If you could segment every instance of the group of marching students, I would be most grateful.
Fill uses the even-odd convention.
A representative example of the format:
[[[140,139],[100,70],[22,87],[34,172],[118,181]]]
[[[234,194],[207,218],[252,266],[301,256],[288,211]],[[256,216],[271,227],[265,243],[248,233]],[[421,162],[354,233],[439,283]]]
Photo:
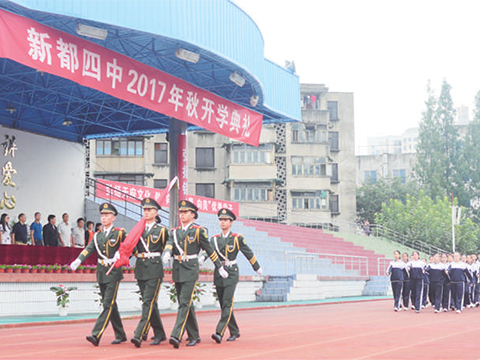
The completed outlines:
[[[457,252],[450,254],[436,254],[430,257],[429,262],[425,259],[421,259],[418,252],[414,251],[410,257],[406,252],[402,254],[397,249],[394,253],[395,260],[391,261],[386,273],[389,274],[394,297],[394,311],[401,311],[403,306],[403,310],[408,311],[411,299],[411,307],[416,313],[430,305],[434,307],[435,313],[453,311],[460,313],[466,308],[479,307],[480,282],[480,255],[461,255]]]

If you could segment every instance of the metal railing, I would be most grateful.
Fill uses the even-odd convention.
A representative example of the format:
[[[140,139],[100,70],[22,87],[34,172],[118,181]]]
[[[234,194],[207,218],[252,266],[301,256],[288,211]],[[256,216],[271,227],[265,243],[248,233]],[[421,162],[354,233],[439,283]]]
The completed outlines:
[[[432,255],[436,253],[447,253],[448,251],[420,240],[414,239],[409,238],[405,235],[379,225],[373,224],[375,225],[370,225],[371,232],[371,236],[386,238],[387,239],[411,248],[417,251]]]
[[[333,270],[333,276],[346,276],[345,272],[340,270],[338,266],[331,267],[329,264],[342,266],[342,270],[349,271],[359,276],[369,276],[369,261],[367,257],[361,256],[334,254],[312,253],[285,251],[285,272],[287,276],[290,271],[290,265],[293,260],[293,272],[296,274],[302,274],[315,273],[318,266],[330,266],[330,270],[329,272],[331,275]],[[330,262],[326,264],[322,260],[327,260]]]
[[[387,258],[378,258],[377,261],[377,275],[380,276],[385,276],[386,274],[386,272],[390,264],[390,262],[394,260],[395,259]]]

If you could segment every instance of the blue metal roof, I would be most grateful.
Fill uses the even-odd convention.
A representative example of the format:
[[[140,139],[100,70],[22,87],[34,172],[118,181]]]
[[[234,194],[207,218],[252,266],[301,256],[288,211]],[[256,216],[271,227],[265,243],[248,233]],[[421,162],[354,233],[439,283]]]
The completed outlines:
[[[14,1],[0,0],[0,8],[29,18],[62,31],[78,36],[75,30],[78,23],[109,30],[106,40],[86,39],[189,82],[222,97],[264,114],[264,123],[301,120],[299,81],[296,75],[264,58],[262,35],[253,20],[234,3],[224,0],[169,0],[157,1],[137,0],[133,1],[109,0],[18,0]],[[50,74],[42,73],[7,59],[0,59],[0,109],[5,109],[12,102],[17,111],[12,114],[0,110],[0,124],[79,142],[84,138],[139,135],[162,132],[168,130],[168,119],[164,114],[157,113]],[[176,58],[175,50],[180,47],[200,54],[200,60],[195,65]],[[229,80],[229,74],[235,70],[248,81],[241,89]],[[253,109],[249,103],[252,93],[259,96],[258,105]],[[70,126],[61,126],[66,116],[74,123]]]

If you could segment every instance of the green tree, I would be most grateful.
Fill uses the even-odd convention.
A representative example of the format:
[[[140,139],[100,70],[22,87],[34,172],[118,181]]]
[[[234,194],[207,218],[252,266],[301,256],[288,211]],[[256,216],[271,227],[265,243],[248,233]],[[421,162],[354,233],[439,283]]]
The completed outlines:
[[[405,183],[402,183],[400,178],[395,178],[393,179],[380,179],[375,183],[366,183],[357,189],[356,201],[357,207],[357,217],[359,221],[364,222],[368,220],[372,225],[375,221],[375,214],[382,210],[382,204],[386,203],[391,199],[397,199],[404,203],[408,194],[415,196],[419,190],[419,186],[417,181],[411,180]]]

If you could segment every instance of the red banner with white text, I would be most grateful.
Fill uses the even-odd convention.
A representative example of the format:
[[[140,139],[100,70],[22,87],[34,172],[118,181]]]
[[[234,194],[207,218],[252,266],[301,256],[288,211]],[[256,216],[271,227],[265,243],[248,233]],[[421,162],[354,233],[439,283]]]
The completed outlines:
[[[132,199],[123,194],[127,194],[133,197],[141,199],[148,197],[155,199],[161,207],[168,208],[169,206],[169,195],[166,190],[156,189],[107,180],[99,179],[97,182],[96,197],[114,201],[132,201]],[[234,202],[215,199],[190,195],[186,195],[181,198],[190,201],[196,205],[200,212],[215,214],[222,208],[227,208],[234,212],[238,217],[239,211],[239,204]],[[101,186],[102,183],[108,186]]]
[[[180,79],[121,54],[75,36],[43,25],[30,19],[0,10],[0,57],[11,59],[27,66],[71,80],[81,85],[95,89],[118,98],[231,138],[251,145],[258,146],[262,123],[262,115],[225,99]]]

